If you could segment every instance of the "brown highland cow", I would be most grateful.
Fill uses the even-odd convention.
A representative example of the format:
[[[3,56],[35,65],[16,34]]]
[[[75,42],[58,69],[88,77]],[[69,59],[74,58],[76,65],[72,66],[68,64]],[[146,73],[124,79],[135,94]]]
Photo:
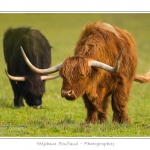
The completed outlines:
[[[119,28],[103,22],[95,22],[93,23],[88,23],[83,29],[74,51],[74,56],[68,58],[62,63],[58,65],[51,68],[45,69],[39,69],[34,67],[25,56],[25,54],[22,49],[23,54],[27,63],[31,68],[33,70],[41,74],[46,74],[55,72],[59,70],[60,75],[63,80],[61,92],[62,97],[64,97],[68,100],[74,100],[81,96],[82,96],[87,110],[87,114],[86,123],[94,123],[98,122],[102,123],[107,121],[107,110],[108,106],[109,98],[111,98],[111,103],[113,111],[113,122],[124,123],[131,123],[127,113],[127,103],[132,85],[134,80],[142,83],[149,82],[150,78],[148,73],[143,75],[135,75],[136,72],[137,62],[136,44],[131,34],[126,31]],[[123,52],[120,50],[124,49]]]

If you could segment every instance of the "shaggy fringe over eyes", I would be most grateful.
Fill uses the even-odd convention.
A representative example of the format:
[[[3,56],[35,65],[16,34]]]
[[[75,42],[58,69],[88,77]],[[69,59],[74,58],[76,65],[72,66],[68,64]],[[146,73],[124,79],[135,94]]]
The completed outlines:
[[[77,81],[83,77],[81,76],[86,77],[87,77],[91,74],[91,70],[89,66],[88,65],[88,60],[87,62],[86,58],[80,57],[74,57],[70,58],[67,58],[64,62],[62,68],[61,67],[60,74],[61,74],[71,82],[72,81]]]

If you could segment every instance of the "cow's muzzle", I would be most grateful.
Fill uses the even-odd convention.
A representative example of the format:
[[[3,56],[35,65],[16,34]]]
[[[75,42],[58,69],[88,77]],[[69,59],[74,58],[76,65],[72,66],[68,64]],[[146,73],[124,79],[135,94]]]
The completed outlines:
[[[41,109],[42,107],[42,105],[35,106],[34,104],[33,108],[37,109]]]
[[[75,100],[76,98],[75,94],[73,90],[62,90],[61,92],[61,96],[66,98],[68,100]]]

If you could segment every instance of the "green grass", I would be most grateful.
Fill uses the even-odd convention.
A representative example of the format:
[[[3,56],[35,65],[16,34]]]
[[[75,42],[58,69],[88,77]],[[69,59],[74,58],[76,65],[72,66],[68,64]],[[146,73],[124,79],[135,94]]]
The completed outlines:
[[[86,110],[83,102],[81,98],[73,102],[71,102],[61,98],[60,93],[62,81],[61,78],[51,81],[47,81],[46,86],[46,92],[43,98],[43,107],[40,111],[29,107],[27,105],[23,108],[15,108],[13,105],[13,93],[8,79],[4,71],[6,67],[4,60],[2,43],[4,31],[9,27],[30,26],[33,28],[38,29],[45,35],[53,47],[52,54],[52,65],[62,62],[67,57],[73,55],[73,51],[80,34],[81,30],[86,23],[100,20],[127,30],[133,35],[137,44],[138,64],[137,73],[145,73],[150,67],[150,14],[100,14],[81,14],[77,13],[71,14],[56,14],[52,13],[46,14],[26,14],[0,14],[1,25],[0,26],[0,65],[1,63],[0,72],[0,79],[1,77],[0,86],[0,136],[3,137],[144,137],[142,136],[150,137],[150,91],[149,93],[150,84],[144,84],[134,83],[130,96],[128,104],[128,111],[131,121],[131,125],[122,124],[122,125],[112,123],[112,111],[110,106],[109,111],[109,118],[108,123],[103,124],[89,125],[85,124]]]

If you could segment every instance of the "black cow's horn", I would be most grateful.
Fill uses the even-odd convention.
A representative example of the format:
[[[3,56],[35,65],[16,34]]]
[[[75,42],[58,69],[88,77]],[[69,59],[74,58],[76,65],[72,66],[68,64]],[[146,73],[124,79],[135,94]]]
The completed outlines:
[[[18,81],[25,81],[25,77],[15,76],[13,76],[9,74],[8,73],[5,69],[5,71],[7,75],[11,80]],[[59,77],[60,77],[60,75],[57,75],[53,76],[41,76],[41,80],[50,80],[55,79]]]
[[[19,77],[15,76],[9,75],[7,71],[5,69],[6,74],[11,80],[18,81],[25,81],[25,77],[23,77],[17,76]]]
[[[100,68],[110,72],[117,72],[118,68],[119,70],[120,59],[124,48],[122,48],[122,50],[120,52],[114,67],[112,67],[104,63],[97,61],[94,60],[90,61],[89,62],[89,66],[94,67]]]
[[[55,79],[59,77],[60,77],[59,73],[58,75],[52,76],[41,76],[41,80],[50,80]]]
[[[20,47],[24,58],[27,64],[30,68],[32,70],[37,73],[42,74],[48,74],[52,73],[57,72],[62,65],[64,63],[61,63],[57,65],[47,69],[41,69],[37,68],[31,64],[31,63],[27,57],[22,47]]]

